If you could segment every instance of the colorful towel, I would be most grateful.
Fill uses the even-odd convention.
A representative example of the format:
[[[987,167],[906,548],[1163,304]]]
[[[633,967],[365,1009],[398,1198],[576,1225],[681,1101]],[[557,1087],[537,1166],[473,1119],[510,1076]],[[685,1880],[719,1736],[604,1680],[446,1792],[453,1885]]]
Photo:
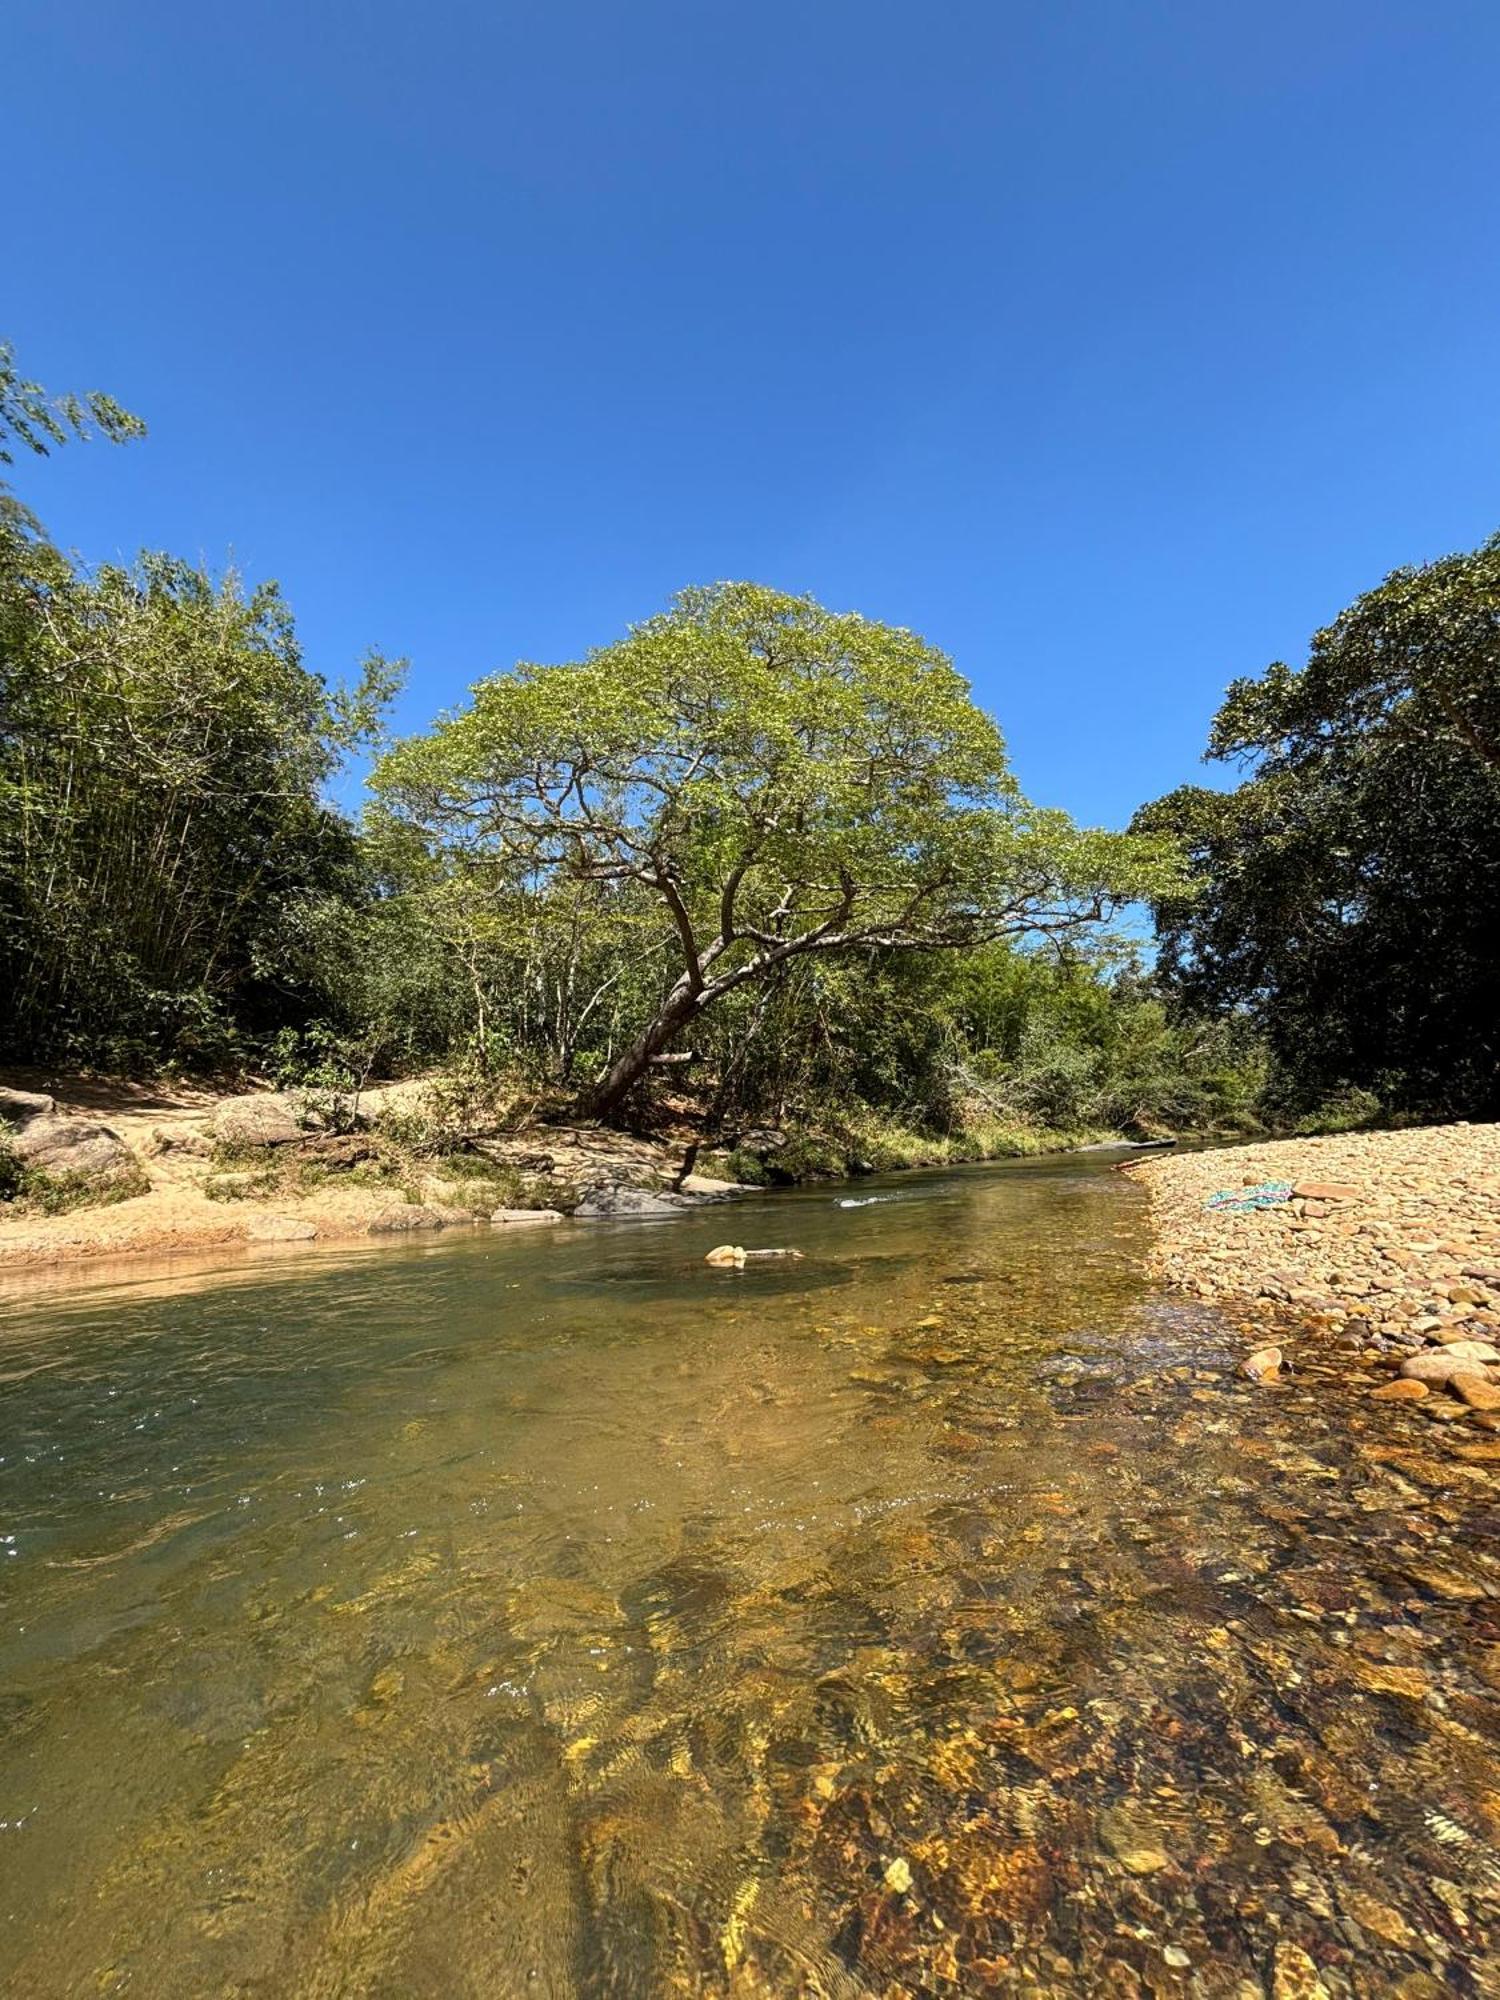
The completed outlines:
[[[1207,1208],[1216,1210],[1249,1211],[1268,1208],[1283,1204],[1291,1199],[1293,1183],[1288,1182],[1269,1182],[1233,1190],[1221,1190],[1212,1195],[1205,1204]]]

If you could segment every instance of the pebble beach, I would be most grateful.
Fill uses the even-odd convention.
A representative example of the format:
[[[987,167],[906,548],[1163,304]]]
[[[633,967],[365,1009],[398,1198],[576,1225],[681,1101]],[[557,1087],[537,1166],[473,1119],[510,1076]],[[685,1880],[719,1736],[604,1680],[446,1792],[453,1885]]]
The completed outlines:
[[[1346,1358],[1354,1388],[1384,1400],[1429,1404],[1428,1415],[1500,1427],[1500,1125],[1458,1125],[1285,1140],[1151,1158],[1125,1168],[1151,1203],[1157,1273],[1176,1290],[1240,1310],[1250,1343],[1243,1372],[1271,1384],[1310,1349],[1322,1360]]]

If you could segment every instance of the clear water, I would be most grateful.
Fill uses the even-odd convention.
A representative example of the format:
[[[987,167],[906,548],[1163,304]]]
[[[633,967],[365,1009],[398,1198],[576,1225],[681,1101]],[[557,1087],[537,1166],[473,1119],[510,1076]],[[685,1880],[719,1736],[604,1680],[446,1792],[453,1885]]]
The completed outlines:
[[[0,1307],[0,1989],[25,1996],[968,1995],[1292,1994],[1425,1995],[1500,1992],[1500,1594],[1492,1437],[1356,1398],[1313,1372],[1281,1391],[1251,1391],[1228,1373],[1244,1337],[1216,1315],[1157,1295],[1143,1276],[1140,1196],[1095,1159],[938,1174],[867,1188],[799,1191],[666,1225],[621,1224],[338,1255],[285,1254],[241,1271],[152,1273]],[[702,1254],[722,1239],[802,1247],[805,1262],[710,1271]]]

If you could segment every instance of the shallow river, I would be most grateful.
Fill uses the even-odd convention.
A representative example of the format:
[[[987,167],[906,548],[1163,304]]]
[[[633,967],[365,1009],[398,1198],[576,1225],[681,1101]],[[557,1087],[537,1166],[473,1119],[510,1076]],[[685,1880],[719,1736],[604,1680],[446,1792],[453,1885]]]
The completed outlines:
[[[1232,1381],[1244,1337],[1206,1309],[1163,1299],[1142,1275],[1142,1200],[1103,1159],[1024,1164],[769,1197],[668,1225],[626,1224],[274,1260],[223,1272],[153,1272],[0,1307],[0,1990],[21,1995],[282,1996],[1185,1994],[1479,1995],[1500,1993],[1500,1569],[1494,1558],[1496,1440],[1352,1397],[1315,1375],[1267,1392]],[[798,1244],[805,1262],[716,1272],[700,1260],[726,1234],[749,1245]]]

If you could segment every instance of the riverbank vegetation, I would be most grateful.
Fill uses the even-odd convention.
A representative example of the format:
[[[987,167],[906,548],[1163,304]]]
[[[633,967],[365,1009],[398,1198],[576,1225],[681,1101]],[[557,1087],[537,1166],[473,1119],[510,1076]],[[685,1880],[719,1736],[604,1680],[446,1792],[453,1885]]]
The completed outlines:
[[[1186,787],[1142,810],[1126,834],[1085,829],[1020,794],[998,731],[947,658],[913,633],[748,583],[698,588],[583,660],[492,675],[427,732],[393,743],[383,733],[402,668],[373,653],[342,689],[308,667],[280,592],[159,553],[94,570],[64,553],[9,491],[0,496],[0,1058],[39,1067],[255,1078],[348,1096],[372,1078],[456,1072],[468,1091],[547,1115],[691,1129],[749,1173],[765,1128],[806,1151],[809,1170],[996,1155],[1069,1139],[1494,1113],[1496,1097],[1500,544],[1388,579],[1315,638],[1308,666],[1234,684],[1213,729],[1210,754],[1246,768],[1236,791]],[[50,399],[0,352],[0,452],[43,451],[92,431],[124,444],[144,428],[107,397]],[[360,810],[333,803],[350,790],[351,759],[369,776]],[[1159,954],[1127,919],[1152,911]]]

